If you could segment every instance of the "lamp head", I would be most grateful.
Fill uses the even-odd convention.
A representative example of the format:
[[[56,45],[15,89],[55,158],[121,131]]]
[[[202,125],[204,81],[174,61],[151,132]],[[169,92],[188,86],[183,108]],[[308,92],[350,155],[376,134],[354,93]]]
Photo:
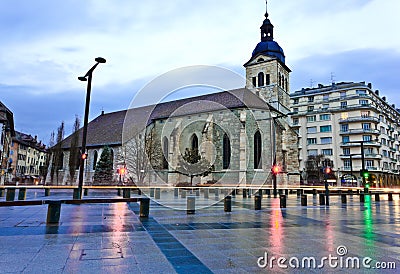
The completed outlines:
[[[95,57],[95,61],[99,63],[106,63],[106,59],[105,59],[101,57],[97,57],[96,59]]]
[[[81,81],[87,81],[87,78],[83,76],[77,78]]]

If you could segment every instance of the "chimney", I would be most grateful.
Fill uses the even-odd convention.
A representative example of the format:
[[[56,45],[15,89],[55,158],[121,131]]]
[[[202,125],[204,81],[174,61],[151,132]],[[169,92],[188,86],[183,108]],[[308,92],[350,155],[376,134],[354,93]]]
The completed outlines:
[[[375,93],[378,97],[379,95],[379,90],[376,90]]]
[[[383,95],[382,100],[386,102],[386,97],[384,96]]]
[[[322,84],[318,84],[318,88],[323,88],[323,85]]]
[[[372,89],[372,84],[370,83],[368,83],[368,88],[371,89]]]
[[[104,114],[104,110],[101,111],[101,116],[105,115]]]

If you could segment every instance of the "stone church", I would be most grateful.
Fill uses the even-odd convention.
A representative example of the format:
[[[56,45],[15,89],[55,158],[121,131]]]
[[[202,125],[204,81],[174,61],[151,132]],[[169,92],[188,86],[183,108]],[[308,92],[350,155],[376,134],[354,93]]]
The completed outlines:
[[[274,162],[282,168],[277,178],[278,185],[298,185],[300,180],[298,154],[298,137],[287,116],[289,112],[290,69],[285,63],[284,51],[274,39],[274,27],[267,12],[261,28],[261,40],[255,48],[249,61],[244,64],[246,71],[246,86],[242,88],[213,93],[137,108],[110,113],[103,113],[88,124],[87,148],[88,158],[86,159],[84,184],[92,184],[95,167],[105,146],[111,148],[115,179],[118,180],[117,169],[122,166],[126,167],[128,172],[122,179],[126,182],[128,178],[138,185],[174,185],[190,181],[190,175],[179,170],[185,160],[184,153],[190,150],[195,151],[213,168],[206,176],[194,176],[193,185],[201,183],[214,183],[218,185],[236,185],[247,186],[272,185],[271,168]],[[46,184],[77,184],[77,171],[74,178],[70,178],[68,159],[72,139],[72,135],[61,141],[62,159],[56,178],[47,176]],[[82,128],[76,133],[81,141]]]

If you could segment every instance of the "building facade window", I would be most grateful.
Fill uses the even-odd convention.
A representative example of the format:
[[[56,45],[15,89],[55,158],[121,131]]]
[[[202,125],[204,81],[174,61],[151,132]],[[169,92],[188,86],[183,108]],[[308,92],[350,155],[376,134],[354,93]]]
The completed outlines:
[[[344,148],[343,151],[343,155],[347,156],[350,155],[350,148]]]
[[[317,127],[307,127],[307,133],[310,133],[308,134],[313,133],[317,133]]]
[[[371,142],[372,140],[372,136],[370,135],[363,135],[363,141],[366,142]]]
[[[308,98],[308,102],[314,102],[314,96],[309,96]]]
[[[370,168],[374,167],[374,161],[372,160],[366,160],[365,162],[366,168]]]
[[[308,106],[307,109],[308,112],[310,112],[314,111],[314,106]]]
[[[347,101],[343,101],[342,103],[341,101],[341,106],[339,107],[343,108],[347,108]]]
[[[318,154],[318,150],[316,149],[312,149],[307,151],[309,157],[310,156],[317,156]]]
[[[264,78],[264,73],[262,72],[261,71],[258,75],[258,86],[261,87],[265,85]]]
[[[362,106],[366,106],[369,105],[369,101],[364,99],[363,100],[359,100],[359,104]]]
[[[324,137],[322,138],[321,139],[321,144],[332,144],[332,137]]]
[[[191,149],[194,151],[198,151],[198,138],[196,134],[193,134],[191,138]]]
[[[293,118],[293,125],[298,125],[299,123],[299,119],[297,118]]]
[[[262,150],[262,142],[261,135],[259,131],[257,131],[254,136],[254,169],[261,169],[262,167],[262,160],[261,156]]]
[[[307,143],[308,145],[317,144],[317,138],[307,138]]]
[[[331,149],[323,149],[322,152],[323,155],[329,156],[333,155],[333,150]]]
[[[349,125],[347,124],[342,124],[340,128],[341,132],[348,132],[349,130]]]
[[[299,104],[299,99],[297,98],[296,97],[293,101],[294,106],[295,105]]]
[[[312,116],[307,116],[307,122],[315,122],[316,120],[316,116],[314,115]]]
[[[320,120],[323,121],[327,121],[331,120],[331,115],[329,114],[321,114],[320,116]]]
[[[371,123],[364,123],[362,124],[363,130],[371,130]]]
[[[329,101],[329,94],[324,94],[323,97],[323,101],[326,101],[324,102]]]
[[[342,142],[345,144],[349,142],[350,141],[350,137],[348,136],[342,136]]]
[[[341,93],[340,91],[340,99],[343,99],[347,97],[347,95],[346,91],[342,91]]]
[[[326,110],[329,109],[329,104],[323,104],[322,107],[322,109]]]
[[[223,141],[223,169],[227,169],[230,167],[231,149],[230,140],[227,134],[224,134]]]
[[[351,167],[351,163],[350,159],[345,159],[343,162],[345,168],[350,168]]]
[[[92,171],[93,170],[97,169],[96,168],[98,157],[98,153],[96,149],[94,152],[93,159]]]
[[[331,132],[332,130],[332,126],[330,125],[326,125],[324,126],[320,126],[320,131],[321,133],[326,132]]]
[[[166,136],[165,138],[164,136],[163,141],[163,169],[168,169],[169,167],[168,161],[169,149],[169,142]]]

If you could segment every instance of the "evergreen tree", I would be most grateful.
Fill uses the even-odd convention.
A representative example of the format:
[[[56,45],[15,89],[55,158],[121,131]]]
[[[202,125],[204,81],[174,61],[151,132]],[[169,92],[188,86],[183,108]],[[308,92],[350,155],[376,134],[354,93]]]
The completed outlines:
[[[104,147],[99,160],[96,166],[93,183],[95,184],[93,185],[110,185],[112,184],[113,174],[113,163],[111,157],[111,153],[110,149],[108,146]]]

